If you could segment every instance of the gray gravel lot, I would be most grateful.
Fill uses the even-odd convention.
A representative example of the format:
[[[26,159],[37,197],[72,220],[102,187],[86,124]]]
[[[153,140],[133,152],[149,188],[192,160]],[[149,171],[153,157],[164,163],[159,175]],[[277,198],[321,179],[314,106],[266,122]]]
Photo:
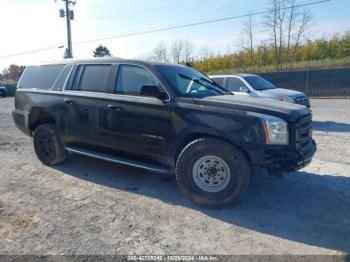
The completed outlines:
[[[172,176],[156,174],[80,156],[73,155],[64,163],[53,168],[43,166],[35,157],[31,139],[16,129],[12,120],[13,98],[0,99],[0,254],[202,254],[341,254],[350,252],[350,100],[311,100],[314,116],[314,135],[319,148],[312,164],[298,172],[287,174],[283,180],[263,174],[257,174],[253,179],[246,197],[238,205],[219,210],[196,207],[181,195]]]

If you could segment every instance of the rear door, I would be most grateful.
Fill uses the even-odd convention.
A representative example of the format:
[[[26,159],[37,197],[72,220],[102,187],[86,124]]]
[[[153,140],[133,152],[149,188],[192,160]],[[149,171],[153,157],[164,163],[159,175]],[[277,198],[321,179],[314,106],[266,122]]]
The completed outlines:
[[[106,107],[105,95],[107,87],[111,82],[112,64],[83,64],[77,66],[69,87],[64,91],[64,106],[66,110],[66,126],[64,134],[66,143],[69,145],[74,145],[88,147],[95,145],[99,143],[99,137],[95,134],[98,132],[99,124],[99,117],[100,109]]]
[[[159,154],[167,150],[170,139],[170,106],[169,99],[162,100],[154,97],[146,97],[140,95],[140,87],[143,85],[157,85],[161,90],[165,91],[156,77],[146,68],[136,65],[120,64],[115,73],[116,84],[111,91],[113,99],[110,99],[107,105],[101,112],[101,127],[104,139],[109,141],[109,145],[115,149],[146,155]]]

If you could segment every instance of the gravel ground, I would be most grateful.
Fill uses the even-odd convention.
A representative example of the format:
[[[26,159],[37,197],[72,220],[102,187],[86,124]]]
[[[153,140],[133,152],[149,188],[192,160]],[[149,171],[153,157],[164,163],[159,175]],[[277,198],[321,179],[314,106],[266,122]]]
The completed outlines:
[[[288,174],[282,179],[258,173],[253,179],[246,197],[238,205],[219,210],[196,207],[181,195],[172,176],[156,174],[80,156],[73,155],[64,163],[53,168],[42,166],[35,156],[31,139],[16,129],[12,120],[13,98],[0,99],[0,254],[196,254],[345,254],[350,252],[350,100],[311,100],[314,116],[314,133],[319,149],[311,165],[298,172]]]

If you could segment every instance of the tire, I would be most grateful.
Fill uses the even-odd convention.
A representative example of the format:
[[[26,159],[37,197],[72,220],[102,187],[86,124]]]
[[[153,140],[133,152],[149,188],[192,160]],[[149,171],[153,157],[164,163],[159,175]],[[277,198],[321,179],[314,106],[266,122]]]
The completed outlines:
[[[219,139],[211,138],[200,138],[188,144],[182,151],[177,159],[175,171],[178,187],[182,193],[196,204],[207,207],[220,207],[238,201],[246,191],[248,187],[252,170],[250,162],[241,150],[226,142]]]
[[[63,141],[61,137],[54,124],[42,124],[35,129],[33,139],[34,146],[35,152],[38,158],[43,164],[51,166],[62,162],[66,159],[68,154],[65,149]]]

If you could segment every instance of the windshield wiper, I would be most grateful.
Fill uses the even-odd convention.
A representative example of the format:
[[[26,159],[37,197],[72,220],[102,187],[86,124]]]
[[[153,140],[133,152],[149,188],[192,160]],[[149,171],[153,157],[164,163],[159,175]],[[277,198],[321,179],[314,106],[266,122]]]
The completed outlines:
[[[202,80],[209,83],[214,85],[221,90],[231,95],[233,95],[233,93],[227,89],[221,86],[214,81],[212,80],[208,77],[210,79],[208,79],[201,77],[201,81]]]
[[[225,92],[227,91],[223,90],[222,89],[221,87],[216,88],[212,86],[205,84],[206,82],[207,83],[213,84],[212,83],[204,78],[196,79],[198,78],[192,78],[187,76],[180,73],[178,73],[179,76],[186,79],[197,83],[209,89],[210,90],[214,90],[219,93],[222,93],[222,91],[226,91]],[[205,83],[204,82],[200,80],[205,80],[205,82]],[[217,86],[216,84],[215,86]],[[219,88],[220,90],[218,90]]]

